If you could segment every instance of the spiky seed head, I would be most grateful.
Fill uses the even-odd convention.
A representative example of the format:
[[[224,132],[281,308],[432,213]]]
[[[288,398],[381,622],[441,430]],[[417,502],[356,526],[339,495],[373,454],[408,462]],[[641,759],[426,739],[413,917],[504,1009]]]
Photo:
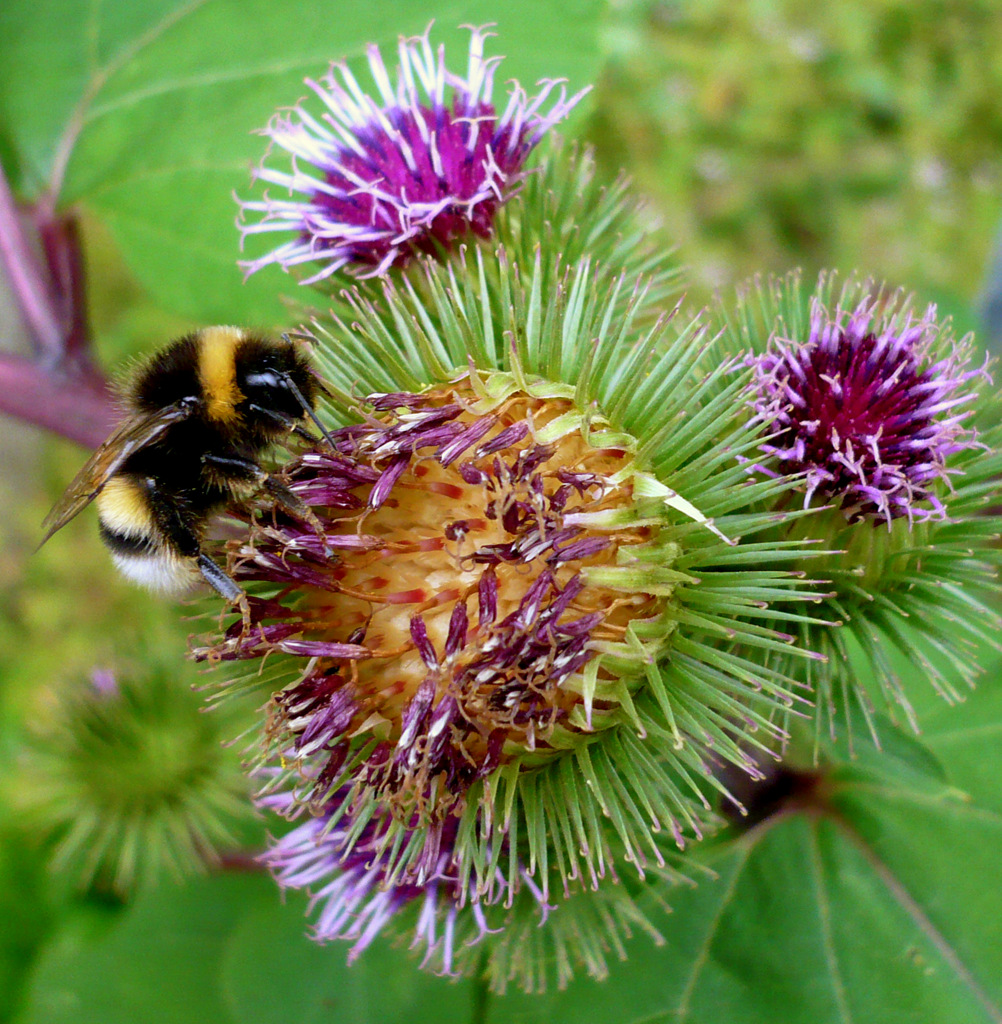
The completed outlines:
[[[281,532],[252,526],[237,572],[243,578],[279,582],[300,592],[294,609],[256,606],[254,630],[215,647],[216,658],[240,659],[277,650],[311,660],[298,681],[273,699],[269,730],[271,747],[291,772],[316,780],[308,800],[315,811],[327,806],[349,763],[351,784],[339,799],[356,806],[376,796],[404,824],[416,817],[433,825],[462,812],[470,786],[512,761],[538,764],[620,720],[617,692],[622,675],[640,676],[646,663],[656,662],[675,624],[664,587],[641,569],[655,534],[634,493],[636,469],[627,451],[602,444],[602,421],[586,422],[570,401],[539,387],[532,396],[521,391],[513,377],[495,374],[488,383],[474,376],[419,394],[370,395],[364,423],[334,432],[335,452],[306,454],[288,471],[294,492],[316,509],[321,533],[311,523],[287,524]]]
[[[270,772],[269,791],[291,791],[290,814],[390,816],[379,840],[393,878],[421,882],[441,822],[459,819],[451,866],[463,889],[483,899],[502,885],[511,899],[528,876],[550,900],[553,888],[598,884],[627,862],[642,872],[665,862],[665,846],[701,832],[718,758],[754,767],[746,747],[781,744],[777,713],[799,701],[794,680],[752,662],[747,649],[787,649],[790,633],[757,625],[771,602],[808,598],[812,581],[784,571],[785,560],[810,557],[804,546],[767,549],[753,538],[776,521],[753,511],[756,502],[791,487],[786,481],[752,482],[736,458],[757,440],[735,402],[748,378],[712,358],[701,326],[668,316],[651,328],[637,287],[630,302],[585,260],[556,276],[539,262],[514,272],[503,250],[475,281],[458,284],[456,269],[428,262],[420,289],[386,282],[378,301],[355,295],[355,324],[315,323],[316,354],[334,396],[334,446],[304,452],[286,469],[289,485],[316,516],[299,520],[264,500],[241,539],[230,544],[230,570],[252,591],[250,631],[237,626],[199,651],[201,657],[233,662],[263,658],[287,683],[273,691],[261,763]],[[489,280],[501,267],[510,301],[496,304]],[[353,397],[371,379],[390,385],[399,384]],[[236,688],[261,685],[248,675]]]
[[[233,714],[204,715],[201,698],[182,682],[176,669],[148,654],[145,663],[96,668],[88,681],[62,690],[50,726],[40,729],[24,749],[17,791],[13,796],[21,813],[52,841],[52,868],[74,877],[80,886],[94,885],[125,895],[143,880],[154,879],[166,871],[178,876],[214,864],[219,846],[235,843],[235,830],[252,817],[251,785],[243,774],[238,753],[222,746],[234,727]]]
[[[777,526],[773,536],[777,542],[815,538],[827,553],[811,563],[810,571],[832,582],[819,623],[799,623],[800,642],[828,656],[806,666],[805,678],[815,692],[817,736],[863,717],[875,732],[873,693],[882,693],[891,711],[902,710],[912,727],[918,727],[905,676],[926,679],[950,701],[963,697],[956,682],[974,682],[984,651],[994,649],[999,628],[997,538],[1002,523],[991,507],[1002,465],[996,400],[986,370],[976,359],[971,337],[957,339],[931,306],[916,314],[913,298],[865,280],[822,274],[813,293],[806,293],[796,273],[780,280],[756,281],[742,291],[721,339],[731,354],[752,366],[754,375],[748,397],[751,421],[762,431],[758,455],[746,463],[751,476],[790,475],[815,515]]]

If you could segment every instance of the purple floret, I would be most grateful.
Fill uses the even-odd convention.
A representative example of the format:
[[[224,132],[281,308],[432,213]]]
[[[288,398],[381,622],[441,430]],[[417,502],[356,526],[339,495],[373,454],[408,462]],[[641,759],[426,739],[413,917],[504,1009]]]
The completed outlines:
[[[411,903],[420,903],[411,946],[423,950],[425,964],[435,957],[443,975],[454,973],[456,925],[460,914],[468,915],[475,927],[472,936],[464,936],[465,945],[474,945],[491,932],[484,907],[498,903],[510,888],[499,871],[496,888],[486,897],[458,880],[452,860],[458,829],[457,819],[451,817],[433,827],[437,832],[415,870],[421,877],[389,877],[385,852],[385,835],[390,819],[376,815],[368,819],[361,829],[352,812],[333,814],[347,794],[341,791],[331,802],[330,811],[308,820],[271,844],[261,859],[283,889],[307,889],[312,895],[310,911],[317,911],[313,934],[318,943],[339,940],[352,942],[347,959],[352,962],[365,950],[393,917]],[[291,794],[285,792],[259,798],[260,807],[288,815],[295,805]],[[550,909],[540,891],[520,868],[521,881],[536,900],[543,920]]]
[[[783,473],[805,474],[805,508],[816,497],[840,506],[850,518],[909,519],[945,518],[946,512],[934,489],[936,482],[949,478],[948,457],[977,443],[964,423],[970,413],[961,409],[976,397],[969,383],[985,375],[982,369],[969,370],[970,350],[961,342],[940,358],[933,353],[939,330],[932,305],[920,319],[905,314],[884,315],[874,300],[865,299],[850,312],[838,306],[832,316],[818,301],[813,302],[808,340],[774,339],[765,353],[753,358],[755,419],[772,435],[761,447]]]

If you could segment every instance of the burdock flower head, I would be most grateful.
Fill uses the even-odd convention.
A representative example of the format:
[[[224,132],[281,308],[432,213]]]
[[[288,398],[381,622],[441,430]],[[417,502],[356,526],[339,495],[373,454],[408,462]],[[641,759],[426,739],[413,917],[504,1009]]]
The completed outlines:
[[[300,522],[264,501],[242,540],[230,544],[229,569],[251,592],[251,629],[236,626],[202,650],[202,657],[230,661],[266,659],[273,697],[260,761],[287,814],[326,820],[313,839],[335,836],[342,864],[350,864],[361,842],[382,874],[381,888],[424,886],[447,874],[454,899],[487,906],[514,901],[531,879],[541,901],[562,900],[580,886],[595,887],[628,864],[640,872],[665,865],[665,847],[701,833],[717,763],[729,760],[757,772],[750,750],[782,744],[777,712],[799,701],[796,681],[749,658],[747,651],[788,648],[791,634],[762,624],[771,604],[813,597],[810,580],[784,563],[810,557],[802,544],[758,544],[756,534],[775,525],[778,513],[753,511],[792,486],[785,478],[751,481],[737,459],[759,440],[737,401],[748,380],[724,360],[702,371],[713,345],[701,325],[670,314],[646,328],[642,289],[611,281],[585,261],[570,266],[543,292],[539,265],[506,270],[507,302],[496,302],[485,269],[477,285],[457,282],[454,268],[425,260],[421,289],[385,282],[377,301],[357,294],[354,322],[315,321],[316,357],[334,397],[332,440],[300,455],[285,470],[289,485],[316,516]],[[257,672],[237,685],[260,688]],[[787,603],[789,622],[804,614]]]
[[[813,296],[805,297],[796,276],[755,286],[742,299],[729,337],[736,350],[749,345],[754,377],[749,394],[751,418],[765,434],[753,469],[769,474],[795,474],[805,504],[819,513],[779,532],[784,538],[814,533],[832,552],[811,570],[833,579],[834,594],[827,600],[831,618],[848,629],[802,625],[802,641],[830,656],[810,670],[822,710],[834,716],[834,702],[853,698],[870,715],[864,682],[848,659],[847,634],[859,644],[884,691],[912,714],[905,687],[892,661],[895,648],[949,697],[957,697],[949,678],[971,679],[978,670],[977,652],[998,628],[998,616],[988,602],[996,587],[996,563],[990,543],[1000,524],[986,507],[1000,468],[996,423],[981,436],[975,428],[978,406],[992,380],[975,361],[970,337],[957,340],[932,306],[917,314],[909,297],[876,287],[872,282],[850,280],[836,294],[834,278],[823,275]]]
[[[406,881],[392,876],[382,834],[393,817],[379,813],[361,823],[354,815],[339,813],[339,800],[333,800],[331,812],[308,818],[271,843],[260,859],[270,869],[282,890],[304,890],[310,894],[310,912],[314,917],[313,936],[320,944],[338,940],[350,943],[347,962],[351,963],[391,926],[421,958],[421,966],[443,975],[458,976],[477,969],[493,990],[502,993],[512,980],[526,991],[543,991],[553,974],[561,987],[572,978],[571,962],[583,962],[592,978],[607,977],[609,955],[625,959],[623,939],[640,929],[659,944],[664,941],[632,897],[622,886],[604,886],[598,893],[578,885],[576,894],[556,907],[547,903],[535,879],[521,865],[519,893],[513,898],[498,866],[499,885],[482,897],[457,875],[454,854],[459,826],[457,818],[447,818],[427,852],[421,881]],[[288,815],[295,799],[287,791],[259,798],[261,809]]]
[[[399,64],[391,76],[376,45],[368,48],[368,60],[376,96],[365,92],[345,63],[335,64],[321,82],[306,81],[326,109],[317,117],[302,104],[276,115],[264,132],[276,147],[291,156],[291,168],[271,166],[269,153],[256,176],[287,191],[289,198],[269,196],[241,202],[242,214],[262,215],[241,225],[242,236],[269,232],[292,233],[293,237],[268,253],[242,264],[248,274],[275,262],[287,270],[311,263],[319,268],[302,283],[315,283],[346,267],[357,276],[378,275],[407,262],[417,253],[436,253],[468,235],[489,237],[497,209],[518,189],[531,151],[554,125],[563,119],[584,93],[569,97],[560,82],[547,81],[533,98],[515,83],[500,113],[491,97],[500,58],[484,58],[484,43],[490,32],[472,28],[466,76],[448,70],[443,47],[433,48],[428,34],[399,41]]]
[[[145,664],[119,664],[114,671],[100,667],[78,685],[67,684],[60,693],[50,722],[34,734],[7,782],[13,786],[10,796],[20,815],[51,842],[51,864],[62,876],[121,895],[166,871],[178,876],[216,862],[216,848],[235,843],[236,828],[247,823],[252,815],[251,786],[241,770],[239,753],[222,745],[237,726],[231,713],[204,715],[202,701],[180,677],[176,666],[147,655]]]

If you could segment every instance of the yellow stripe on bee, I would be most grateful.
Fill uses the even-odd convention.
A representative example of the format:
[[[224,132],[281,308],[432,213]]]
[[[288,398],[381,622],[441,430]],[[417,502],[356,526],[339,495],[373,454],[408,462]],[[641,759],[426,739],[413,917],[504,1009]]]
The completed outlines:
[[[235,407],[244,397],[236,383],[235,356],[236,347],[244,338],[242,329],[230,326],[218,326],[204,329],[199,336],[198,372],[206,404],[208,418],[220,421],[232,420],[236,414]]]
[[[149,536],[153,530],[153,521],[144,490],[140,484],[128,476],[113,476],[106,484],[95,500],[100,520],[111,532],[132,537],[140,537]]]

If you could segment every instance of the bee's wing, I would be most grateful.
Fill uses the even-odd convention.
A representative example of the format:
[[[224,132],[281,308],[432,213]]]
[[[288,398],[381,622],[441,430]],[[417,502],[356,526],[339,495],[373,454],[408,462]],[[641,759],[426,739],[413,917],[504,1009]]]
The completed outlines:
[[[116,473],[131,454],[153,443],[173,424],[190,416],[195,407],[190,403],[177,403],[150,414],[130,418],[95,451],[70,484],[61,498],[45,518],[42,525],[46,532],[39,547],[84,509],[100,492],[111,477]]]

